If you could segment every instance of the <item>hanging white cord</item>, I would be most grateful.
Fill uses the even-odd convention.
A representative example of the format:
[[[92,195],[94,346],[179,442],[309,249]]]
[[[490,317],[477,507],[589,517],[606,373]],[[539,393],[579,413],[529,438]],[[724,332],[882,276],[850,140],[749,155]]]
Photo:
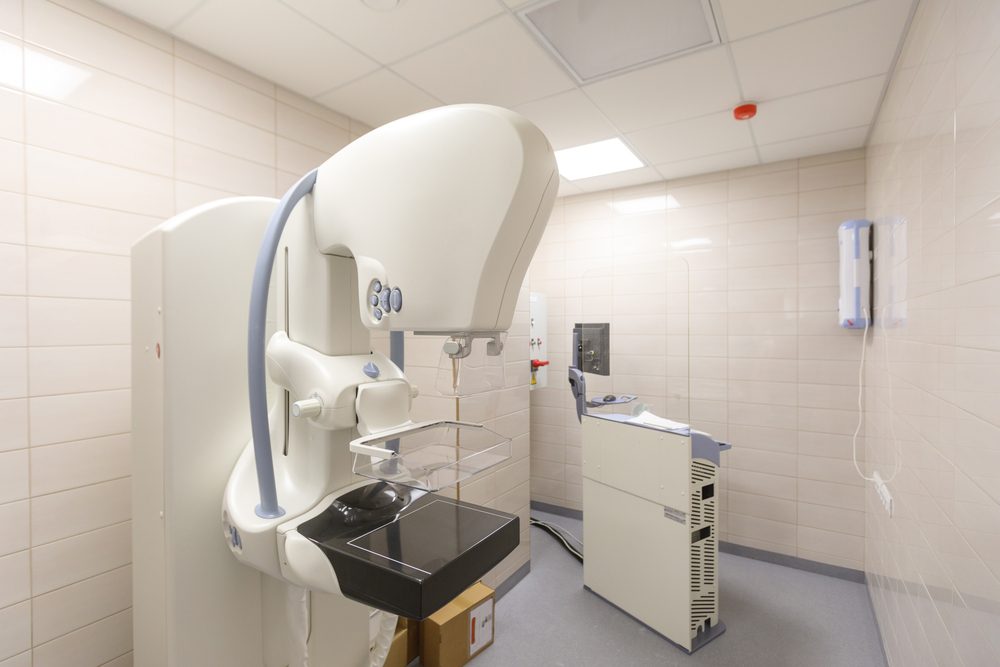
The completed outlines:
[[[888,416],[894,448],[895,460],[893,472],[887,479],[881,480],[866,476],[860,468],[857,457],[857,439],[863,423],[864,414],[863,401],[863,373],[866,355],[868,333],[871,326],[871,320],[868,315],[867,310],[863,308],[862,310],[866,323],[863,338],[861,356],[858,373],[858,422],[852,438],[852,458],[854,466],[858,474],[863,480],[871,482],[881,481],[883,483],[889,483],[895,478],[902,468],[902,453],[895,433],[893,414],[893,383],[889,365],[888,354],[887,333],[883,332],[884,363],[889,386],[889,397]]]
[[[864,417],[863,400],[863,374],[865,362],[867,345],[867,339],[871,323],[870,319],[866,310],[862,308],[862,312],[865,318],[865,325],[862,344],[861,354],[861,358],[858,370],[858,422],[852,438],[852,458],[854,466],[859,476],[865,481],[874,482],[876,478],[866,476],[859,465],[857,455],[857,441],[859,433],[862,427]]]

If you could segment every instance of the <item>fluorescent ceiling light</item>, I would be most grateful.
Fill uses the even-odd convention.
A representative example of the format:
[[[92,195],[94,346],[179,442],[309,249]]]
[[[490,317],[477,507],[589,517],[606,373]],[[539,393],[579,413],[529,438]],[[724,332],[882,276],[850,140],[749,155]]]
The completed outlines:
[[[635,169],[645,165],[619,138],[614,138],[561,150],[555,152],[560,175],[570,181]]]
[[[618,212],[624,214],[630,214],[651,212],[677,208],[680,206],[676,199],[671,195],[661,195],[657,196],[651,196],[615,201],[610,205]]]

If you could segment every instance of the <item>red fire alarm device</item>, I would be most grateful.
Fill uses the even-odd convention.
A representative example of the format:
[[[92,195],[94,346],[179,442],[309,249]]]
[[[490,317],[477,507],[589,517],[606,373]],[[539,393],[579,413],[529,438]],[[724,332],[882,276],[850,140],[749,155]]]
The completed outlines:
[[[754,117],[757,112],[757,105],[754,103],[746,103],[735,107],[733,110],[733,115],[736,120],[748,120]]]

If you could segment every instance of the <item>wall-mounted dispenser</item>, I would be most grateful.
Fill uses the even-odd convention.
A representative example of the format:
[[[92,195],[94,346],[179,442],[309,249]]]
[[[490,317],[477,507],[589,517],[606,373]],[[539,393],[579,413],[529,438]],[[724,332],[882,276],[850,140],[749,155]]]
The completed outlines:
[[[529,389],[547,387],[548,345],[547,327],[548,321],[546,294],[538,292],[531,292],[529,296],[529,357],[531,364],[531,377]]]
[[[871,256],[871,222],[867,220],[850,220],[841,224],[838,231],[840,266],[839,274],[840,284],[838,324],[843,328],[864,329],[870,324],[870,315],[872,311],[871,296]]]

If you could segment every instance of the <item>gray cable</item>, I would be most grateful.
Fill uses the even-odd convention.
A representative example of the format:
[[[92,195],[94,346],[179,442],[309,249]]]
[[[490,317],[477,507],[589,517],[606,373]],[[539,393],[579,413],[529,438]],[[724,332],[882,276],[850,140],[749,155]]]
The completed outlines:
[[[260,504],[255,507],[256,514],[263,518],[275,518],[284,515],[284,510],[278,505],[271,447],[266,390],[265,357],[266,316],[271,274],[282,232],[289,216],[298,202],[313,189],[317,176],[317,170],[313,170],[300,179],[282,198],[271,218],[263,238],[257,258],[252,283],[248,327],[248,372],[251,427],[260,497]]]

